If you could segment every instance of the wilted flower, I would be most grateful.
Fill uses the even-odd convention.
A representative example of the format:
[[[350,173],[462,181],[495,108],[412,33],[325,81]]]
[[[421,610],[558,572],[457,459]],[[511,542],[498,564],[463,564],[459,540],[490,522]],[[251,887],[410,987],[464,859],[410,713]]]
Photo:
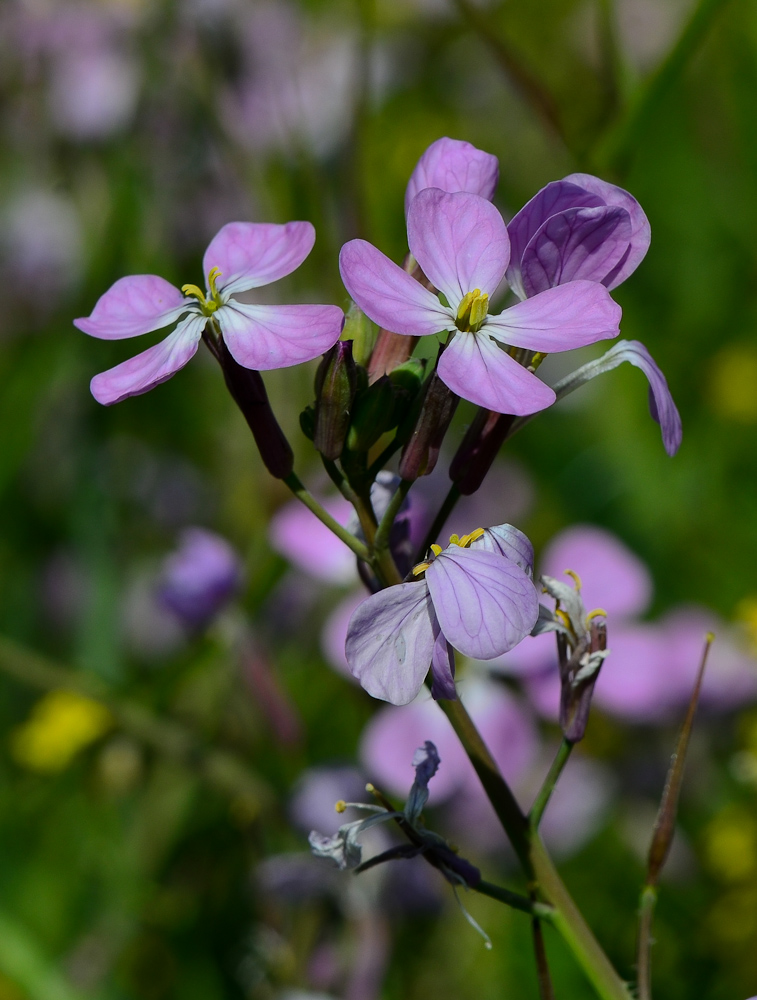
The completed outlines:
[[[468,142],[442,137],[431,144],[421,156],[409,179],[405,195],[405,213],[407,217],[411,202],[420,191],[429,188],[437,188],[447,192],[467,192],[491,200],[497,185],[499,176],[498,160],[495,156],[478,149]]]
[[[650,243],[650,225],[636,198],[623,189],[588,174],[576,173],[548,185],[536,194],[515,216],[508,226],[512,252],[506,278],[521,300],[578,278],[599,282],[609,289],[615,288],[630,276],[646,254]]]
[[[217,325],[230,354],[240,366],[258,371],[286,367],[312,360],[336,343],[345,318],[340,308],[328,305],[251,305],[233,298],[239,293],[271,283],[291,273],[306,259],[315,241],[315,230],[309,222],[291,222],[284,225],[234,222],[224,226],[213,239],[204,254],[203,269],[208,287],[206,293],[195,285],[184,285],[182,291],[156,275],[138,275],[121,278],[99,299],[90,317],[75,320],[75,325],[84,332],[102,339],[125,339],[158,330],[182,318],[173,332],[162,342],[91,380],[92,395],[101,403],[108,404],[145,392],[169,378],[192,358],[210,319]]]
[[[620,311],[603,286],[593,281],[577,281],[549,289],[494,316],[488,315],[488,304],[503,279],[510,260],[510,242],[503,218],[491,203],[477,195],[426,188],[413,199],[408,212],[408,239],[410,250],[430,282],[443,294],[444,302],[364,240],[352,240],[341,249],[340,264],[343,281],[360,308],[381,327],[406,336],[425,336],[448,330],[453,335],[438,363],[438,376],[458,395],[491,410],[519,415],[534,413],[552,404],[556,394],[508,353],[508,346],[547,353],[584,346],[618,334]]]
[[[373,595],[359,605],[350,622],[346,644],[346,657],[351,670],[370,695],[398,705],[410,703],[420,689],[430,666],[432,673],[432,694],[438,698],[455,698],[453,646],[465,655],[484,660],[499,656],[519,643],[533,628],[539,611],[536,593],[531,577],[532,549],[527,537],[508,524],[488,529],[479,529],[461,539],[453,535],[446,550],[435,544],[427,560],[415,567],[412,574],[425,578],[393,586]]]
[[[190,528],[182,533],[179,549],[166,559],[158,588],[159,599],[164,606],[170,610],[190,629],[200,628],[208,624],[238,590],[242,579],[242,567],[238,556],[229,543],[215,533],[199,528]]]

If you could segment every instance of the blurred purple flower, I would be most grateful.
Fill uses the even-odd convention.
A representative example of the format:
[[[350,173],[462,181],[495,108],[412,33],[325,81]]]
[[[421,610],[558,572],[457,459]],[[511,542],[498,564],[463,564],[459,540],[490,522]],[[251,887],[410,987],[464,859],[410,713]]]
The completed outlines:
[[[529,574],[532,550],[527,537],[507,524],[486,530],[480,529],[461,539],[453,536],[446,550],[434,545],[427,561],[414,568],[414,576],[424,572],[426,578],[386,588],[366,599],[353,614],[347,635],[346,654],[350,669],[370,695],[400,706],[412,701],[420,689],[430,666],[432,671],[432,693],[434,697],[455,698],[453,646],[465,655],[484,660],[494,658],[513,648],[531,631],[539,611],[536,591]]]
[[[242,567],[238,556],[229,543],[214,533],[201,528],[190,528],[181,533],[179,549],[166,559],[158,586],[158,595],[162,604],[173,612],[189,630],[205,627],[237,592],[242,582]]]
[[[299,569],[316,579],[337,585],[349,584],[357,580],[354,553],[319,520],[296,499],[283,505],[272,517],[269,526],[269,540],[273,548]],[[320,501],[326,510],[341,524],[346,525],[353,511],[352,505],[339,494]]]
[[[365,240],[352,240],[341,249],[340,266],[344,284],[361,309],[383,329],[409,336],[435,335],[444,330],[454,334],[438,363],[438,375],[454,393],[489,409],[518,415],[531,414],[552,404],[555,392],[508,354],[505,345],[549,353],[576,348],[619,335],[620,310],[603,286],[593,281],[577,281],[549,289],[494,316],[488,316],[488,303],[503,279],[510,260],[510,242],[504,221],[494,205],[477,195],[426,188],[414,198],[408,212],[408,241],[410,250],[430,282],[444,294],[446,304]]]
[[[309,222],[291,222],[284,225],[233,222],[223,226],[207,248],[203,262],[207,293],[194,285],[183,285],[183,292],[158,276],[138,275],[120,278],[98,301],[90,317],[74,320],[76,326],[90,336],[113,340],[133,337],[166,327],[183,317],[174,330],[164,341],[108,371],[92,378],[91,391],[98,401],[107,405],[147,391],[168,379],[194,356],[208,321],[213,317],[233,358],[244,367],[256,370],[281,368],[312,360],[337,342],[344,320],[342,309],[328,305],[251,305],[233,298],[238,293],[272,283],[296,270],[309,254],[315,241],[315,230]]]
[[[512,250],[507,276],[510,285],[522,300],[561,284],[579,279],[600,282],[609,289],[615,288],[630,276],[646,254],[650,243],[650,225],[637,200],[625,190],[591,175],[578,173],[549,184],[535,195],[515,216],[508,226]]]
[[[409,179],[405,195],[405,215],[407,216],[411,202],[420,191],[427,188],[437,188],[449,193],[466,192],[477,195],[491,201],[498,182],[499,170],[497,158],[464,141],[443,137],[432,143],[421,156]]]

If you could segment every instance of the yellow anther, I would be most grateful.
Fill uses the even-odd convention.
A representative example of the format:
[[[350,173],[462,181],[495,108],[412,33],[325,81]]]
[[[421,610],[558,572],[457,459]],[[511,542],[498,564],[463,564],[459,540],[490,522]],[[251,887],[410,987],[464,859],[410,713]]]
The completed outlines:
[[[575,572],[569,569],[564,571],[564,574],[569,576],[573,579],[575,586],[576,591],[580,592],[582,588],[582,583],[579,575]]]
[[[344,800],[338,800],[335,804],[335,811],[340,814],[345,812],[347,805]]]
[[[366,784],[365,789],[369,794],[374,794],[376,791],[375,786],[371,783],[370,782]]]
[[[586,619],[587,624],[593,619],[598,617],[602,617],[607,618],[607,614],[605,610],[601,608],[596,608],[587,614]]]
[[[555,610],[555,615],[566,627],[572,631],[572,625],[569,616],[563,610],[559,608]]]
[[[422,562],[413,567],[412,572],[412,576],[418,576],[425,572],[429,568],[430,564],[429,562]]]
[[[208,283],[211,294],[214,300],[220,301],[220,297],[216,285],[217,280],[223,275],[217,266],[211,269],[208,275]]]
[[[483,528],[478,528],[463,537],[456,543],[462,547],[469,547],[474,541],[483,536],[485,532]]]
[[[535,372],[543,361],[547,356],[547,353],[536,352],[533,356],[528,366],[528,371]]]
[[[708,644],[712,644],[715,640],[715,633],[711,631],[708,631],[705,636],[705,639]]]
[[[489,297],[487,293],[483,293],[477,288],[465,294],[459,305],[455,323],[458,329],[464,332],[475,332],[481,327],[488,312],[488,305]]]
[[[204,292],[195,284],[184,284],[181,289],[182,293],[187,296],[191,296],[196,298],[204,305],[206,305],[206,297]]]
[[[488,312],[488,304],[489,298],[488,294],[483,293],[472,302],[470,314],[470,328],[475,331],[480,328]]]
[[[457,545],[459,546],[463,544],[461,541],[459,536],[454,532],[449,538],[449,545]]]
[[[443,551],[440,545],[433,543],[431,546],[431,550],[435,556],[439,556]]]

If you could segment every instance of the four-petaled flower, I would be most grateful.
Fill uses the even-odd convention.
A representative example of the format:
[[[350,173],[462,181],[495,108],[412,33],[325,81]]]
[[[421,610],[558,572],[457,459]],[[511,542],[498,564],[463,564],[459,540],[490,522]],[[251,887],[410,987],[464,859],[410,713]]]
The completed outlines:
[[[493,659],[516,646],[532,629],[538,617],[538,597],[532,580],[533,548],[525,535],[507,523],[486,530],[479,529],[461,539],[453,535],[446,550],[434,545],[427,561],[416,566],[412,573],[425,578],[393,586],[374,594],[360,604],[350,620],[345,649],[351,671],[371,696],[399,705],[410,703],[419,691],[430,666],[432,671],[432,694],[438,698],[455,698],[453,647],[465,655],[481,660]]]
[[[265,305],[242,303],[234,297],[239,293],[271,283],[295,271],[310,253],[315,240],[315,230],[309,222],[294,221],[284,225],[232,222],[222,227],[207,248],[203,259],[206,293],[195,285],[184,285],[182,291],[155,275],[135,275],[119,279],[97,302],[91,316],[73,321],[84,333],[103,339],[124,339],[155,331],[180,320],[174,331],[160,343],[92,379],[91,389],[95,399],[109,405],[145,392],[171,377],[195,355],[207,323],[212,320],[217,326],[233,358],[244,367],[256,370],[278,369],[311,360],[330,348],[339,338],[344,320],[342,309],[329,305]]]
[[[381,327],[408,336],[433,335],[445,330],[453,334],[438,363],[438,376],[458,395],[493,411],[518,415],[531,414],[554,403],[554,391],[512,357],[509,348],[548,353],[576,348],[619,335],[620,310],[601,283],[579,279],[544,291],[495,315],[488,315],[488,304],[504,277],[510,261],[510,239],[502,216],[488,200],[473,194],[428,188],[417,193],[408,210],[408,241],[410,250],[430,282],[443,294],[444,302],[365,240],[352,240],[343,247],[339,261],[345,286],[362,310]]]

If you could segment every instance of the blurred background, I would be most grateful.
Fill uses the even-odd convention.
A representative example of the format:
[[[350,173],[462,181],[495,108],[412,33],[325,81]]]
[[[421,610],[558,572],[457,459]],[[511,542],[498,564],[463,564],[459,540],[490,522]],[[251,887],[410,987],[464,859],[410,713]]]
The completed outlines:
[[[443,762],[427,818],[492,880],[517,886],[515,869],[432,705],[392,711],[372,701],[344,675],[338,637],[358,593],[354,567],[293,514],[284,487],[268,475],[207,351],[155,391],[105,410],[89,395],[89,378],[133,354],[135,345],[91,340],[71,326],[125,273],[157,273],[177,284],[200,281],[203,248],[226,221],[311,219],[319,238],[299,272],[265,292],[269,301],[348,302],[336,265],[342,241],[360,235],[399,261],[405,252],[403,190],[420,153],[442,134],[467,140],[499,157],[501,178],[495,202],[508,219],[544,184],[580,169],[619,183],[638,198],[652,223],[652,248],[635,275],[617,291],[624,337],[643,340],[665,372],[684,421],[684,444],[675,459],[665,456],[640,372],[623,365],[535,420],[510,442],[482,491],[458,509],[455,531],[511,519],[534,540],[539,564],[560,574],[566,544],[612,614],[601,581],[626,580],[634,596],[618,606],[618,660],[600,681],[589,731],[544,822],[568,884],[623,976],[633,977],[635,914],[648,839],[704,630],[715,623],[713,674],[695,730],[674,852],[661,890],[653,963],[659,997],[743,1000],[757,991],[757,536],[754,430],[757,423],[757,127],[757,5],[743,0],[547,0],[537,5],[459,0],[8,0],[0,4],[0,517],[0,1000],[274,1000],[537,996],[528,921],[480,896],[464,903],[494,940],[491,953],[464,921],[445,882],[421,861],[399,861],[355,878],[309,858],[306,833],[335,829],[334,800],[361,797],[368,777],[402,799],[412,779],[408,755],[426,737],[438,741]],[[462,688],[526,805],[558,739],[548,664],[527,655],[495,666],[461,665]],[[314,364],[265,375],[273,405],[296,450],[298,472],[325,499],[328,483],[298,429],[298,413],[311,400]],[[560,1000],[590,996],[590,988],[557,938],[547,935]],[[448,488],[443,463],[419,491],[429,512]],[[592,349],[545,363],[545,377],[556,378],[601,351]],[[451,455],[474,411],[463,403],[448,438]]]

